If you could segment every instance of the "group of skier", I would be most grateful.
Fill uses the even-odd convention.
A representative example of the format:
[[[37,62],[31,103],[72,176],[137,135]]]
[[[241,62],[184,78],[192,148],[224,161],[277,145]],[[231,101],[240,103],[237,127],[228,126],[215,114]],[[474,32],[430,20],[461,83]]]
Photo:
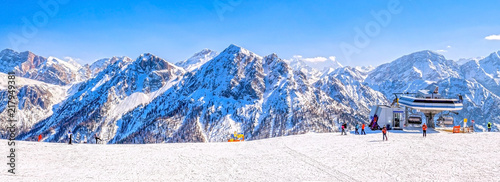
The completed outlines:
[[[70,130],[69,129],[67,134],[69,139],[68,144],[72,145],[73,135],[72,131]],[[100,137],[99,138],[97,134],[94,134],[95,143],[96,143],[97,145],[100,140],[102,143],[102,139]],[[84,143],[87,143],[86,138],[86,137],[85,135]]]
[[[363,122],[361,125],[357,124],[355,126],[355,134],[358,135],[366,135],[365,130],[365,125]],[[341,126],[341,135],[347,135],[346,131],[347,129],[347,124],[345,123],[344,122]],[[387,135],[387,129],[385,126],[382,128],[383,140],[383,141],[387,141],[388,140]],[[72,145],[73,135],[71,131],[72,130],[68,130],[68,136],[69,140],[68,144]],[[422,126],[423,137],[426,137],[427,126],[424,122]],[[99,141],[103,141],[102,140],[97,134],[94,134],[94,137],[96,142],[95,142],[97,145]],[[488,122],[487,127],[489,132],[491,131],[492,123],[490,122]],[[39,141],[41,141],[42,137],[42,135],[39,135],[38,140]],[[361,128],[361,133],[357,131]],[[84,142],[85,144],[86,142],[86,137]]]
[[[385,126],[382,128],[383,140],[383,141],[387,141],[388,140],[387,135],[387,128]],[[422,126],[423,137],[426,137],[427,126],[424,122]]]
[[[387,141],[388,140],[387,135],[387,128],[385,126],[382,128],[383,140],[383,141]],[[422,126],[422,131],[423,137],[426,137],[428,127],[427,127],[426,123],[423,123]],[[491,131],[492,123],[490,122],[487,123],[488,132],[490,132]],[[359,134],[358,131],[358,126],[360,125],[356,124],[355,129],[355,134]],[[364,131],[365,124],[362,124],[362,133],[360,134],[367,134]],[[342,132],[345,133],[344,129],[345,127],[345,122],[344,125],[342,127]]]
[[[355,126],[355,135],[366,135],[365,130],[365,125],[363,122],[361,125],[357,124]],[[384,126],[381,131],[382,131],[383,137],[383,141],[388,141],[387,132],[387,127]],[[347,128],[347,124],[345,123],[344,122],[341,126],[341,135],[347,135],[347,131],[346,133]],[[427,125],[424,123],[423,122],[422,129],[423,137],[426,137],[427,129]],[[491,123],[488,123],[488,131],[490,131],[491,127]],[[361,128],[361,133],[357,131]]]
[[[361,125],[357,124],[355,126],[355,134],[358,135],[366,135],[365,130],[365,125],[363,122]],[[347,135],[346,131],[347,129],[347,124],[345,123],[344,122],[341,126],[341,135]],[[361,130],[361,132],[357,132],[359,131],[360,128]]]

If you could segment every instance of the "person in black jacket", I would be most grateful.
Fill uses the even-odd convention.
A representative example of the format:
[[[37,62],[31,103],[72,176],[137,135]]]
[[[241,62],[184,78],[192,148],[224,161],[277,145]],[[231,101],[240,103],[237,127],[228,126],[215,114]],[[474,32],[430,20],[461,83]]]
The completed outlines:
[[[68,131],[69,143],[67,143],[71,145],[72,143],[72,134],[71,130]]]
[[[101,141],[103,140],[101,139],[96,135],[98,134],[94,134],[95,140],[96,140],[96,144],[98,144],[99,139]]]
[[[361,133],[358,132],[359,126],[359,124],[356,124],[355,127],[355,134],[359,135]]]
[[[388,140],[387,135],[387,129],[385,126],[382,128],[383,138],[383,142],[384,140],[387,141]]]
[[[346,135],[348,134],[346,132],[347,128],[347,124],[345,123],[341,126],[343,126],[343,130],[342,130],[345,136]]]

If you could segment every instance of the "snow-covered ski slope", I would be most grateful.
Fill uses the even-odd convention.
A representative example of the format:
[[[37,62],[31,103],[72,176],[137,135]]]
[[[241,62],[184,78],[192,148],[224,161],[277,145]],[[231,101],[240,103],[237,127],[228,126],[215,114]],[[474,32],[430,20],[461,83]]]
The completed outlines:
[[[382,135],[378,133],[361,136],[353,135],[342,136],[338,133],[308,134],[273,138],[237,143],[172,143],[164,144],[112,145],[45,143],[18,141],[17,146],[16,176],[7,173],[7,165],[1,165],[0,181],[500,181],[500,133],[487,133],[457,134],[430,132],[426,138],[422,138],[421,133],[394,133],[388,132],[389,141],[382,142]],[[7,146],[6,140],[0,140],[0,146]],[[2,154],[8,152],[6,147],[2,147]],[[2,163],[6,163],[7,159],[3,157]]]

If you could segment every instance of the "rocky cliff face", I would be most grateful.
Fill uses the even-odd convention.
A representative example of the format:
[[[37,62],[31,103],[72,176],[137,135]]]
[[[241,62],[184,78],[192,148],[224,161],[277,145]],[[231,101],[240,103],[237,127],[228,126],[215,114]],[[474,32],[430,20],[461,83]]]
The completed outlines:
[[[52,84],[59,85],[67,85],[71,83],[82,81],[86,78],[78,72],[80,65],[75,65],[59,59],[53,57],[45,58],[28,51],[19,53],[9,49],[4,49],[0,54],[0,58],[2,62],[0,64],[0,72],[6,73],[10,71],[14,71],[17,75],[23,77],[41,81]]]
[[[184,70],[173,65],[160,58],[150,54],[143,54],[134,61],[124,58],[115,61],[93,78],[80,84],[73,86],[74,93],[60,105],[56,112],[52,116],[47,118],[36,124],[30,132],[23,133],[20,138],[30,139],[39,134],[42,134],[47,137],[46,141],[60,142],[66,139],[65,133],[71,130],[78,135],[77,140],[85,136],[90,139],[94,134],[98,134],[105,139],[113,137],[117,130],[116,122],[123,114],[140,105],[146,104],[169,88],[183,76]]]
[[[79,69],[78,71],[84,78],[86,80],[90,79],[96,76],[102,71],[107,68],[110,64],[114,64],[116,62],[120,60],[125,60],[125,62],[129,62],[133,60],[125,56],[123,57],[118,57],[114,56],[116,57],[100,59],[96,61],[91,64],[86,64]]]
[[[17,134],[29,131],[36,123],[52,115],[54,110],[56,110],[57,106],[65,99],[68,94],[68,87],[63,87],[56,85],[49,84],[25,78],[16,78],[16,86],[18,91],[16,94],[19,102],[17,105],[16,118],[18,121],[16,124]],[[0,138],[6,138],[8,134],[6,130],[8,117],[7,104],[8,100],[7,85],[5,82],[1,82],[0,89]],[[7,78],[6,74],[0,72],[0,78]]]
[[[368,84],[364,83],[364,79],[367,77],[368,73],[362,70],[350,67],[343,67],[333,71],[329,73],[325,73],[320,80],[315,83],[314,86],[323,91],[332,98],[341,103],[352,108],[357,111],[363,116],[368,116],[370,111],[370,107],[374,105],[389,104],[385,96],[380,92],[374,90],[368,86]]]

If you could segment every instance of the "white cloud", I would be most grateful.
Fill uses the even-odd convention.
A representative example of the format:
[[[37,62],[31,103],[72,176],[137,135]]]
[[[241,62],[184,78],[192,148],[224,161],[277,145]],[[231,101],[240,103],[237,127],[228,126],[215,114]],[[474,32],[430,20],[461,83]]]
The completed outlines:
[[[304,64],[319,71],[323,70],[325,68],[337,68],[342,67],[344,66],[337,61],[335,56],[323,57],[304,58],[303,56],[299,55],[294,55],[292,59],[291,60],[287,60],[288,63],[293,62],[293,60],[298,60],[303,61]]]
[[[82,61],[82,60],[78,58],[74,58],[67,56],[65,58],[64,56],[64,61],[65,61],[73,65],[78,67]]]
[[[498,35],[490,35],[485,37],[486,40],[500,40],[500,34]]]
[[[82,61],[78,58],[74,58],[67,56],[63,58],[65,59],[63,60],[72,61]]]
[[[305,58],[302,60],[309,62],[324,62],[328,60],[327,58],[323,57],[316,57],[312,58]]]
[[[452,46],[448,45],[445,47],[447,48],[441,49],[436,50],[437,53],[445,53],[449,51],[447,50],[450,50]]]
[[[308,62],[316,63],[325,62],[329,60],[336,62],[334,61],[336,61],[336,57],[334,56],[329,56],[328,58],[324,57],[320,57],[306,58],[302,57],[304,56],[298,55],[294,55],[293,58],[296,59]]]

